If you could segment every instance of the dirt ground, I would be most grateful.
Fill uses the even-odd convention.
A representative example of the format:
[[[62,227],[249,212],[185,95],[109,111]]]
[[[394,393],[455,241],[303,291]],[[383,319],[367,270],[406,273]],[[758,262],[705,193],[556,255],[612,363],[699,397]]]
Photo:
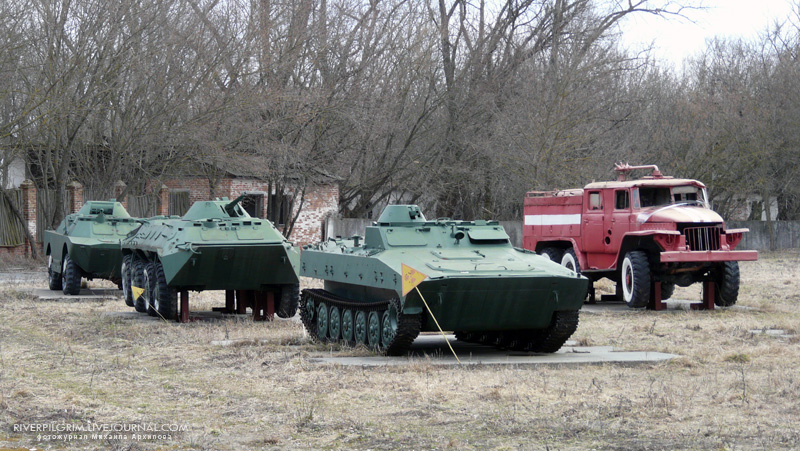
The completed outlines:
[[[259,449],[310,448],[405,449],[644,449],[800,449],[800,268],[800,251],[761,254],[759,261],[741,264],[742,286],[737,307],[712,311],[636,311],[584,313],[574,339],[583,345],[612,346],[620,350],[659,351],[682,356],[666,363],[629,365],[609,364],[574,366],[440,366],[424,361],[393,367],[345,367],[311,362],[316,355],[361,355],[368,351],[310,343],[298,321],[261,323],[237,319],[180,324],[111,317],[107,312],[130,311],[121,299],[102,301],[34,301],[27,283],[0,284],[0,449]],[[194,295],[193,303],[205,309],[225,304],[221,293]],[[675,298],[700,298],[698,286],[677,290]],[[67,427],[96,427],[96,432],[72,432],[80,437],[67,440]],[[219,346],[217,340],[242,339],[237,346]]]

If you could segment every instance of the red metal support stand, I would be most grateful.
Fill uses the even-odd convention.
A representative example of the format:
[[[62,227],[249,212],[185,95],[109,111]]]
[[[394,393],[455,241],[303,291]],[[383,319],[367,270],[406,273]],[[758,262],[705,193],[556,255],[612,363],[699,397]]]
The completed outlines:
[[[225,293],[226,302],[225,309],[225,313],[235,313],[235,294],[234,290],[226,290]]]
[[[714,298],[715,300],[716,283],[713,281],[703,281],[703,296],[702,303],[699,304],[695,303],[691,304],[691,310],[715,310],[715,305]]]
[[[253,292],[249,290],[236,290],[236,314],[246,314],[247,307],[252,307],[252,298]]]
[[[662,299],[661,286],[662,285],[660,281],[654,281],[651,283],[650,294],[650,301],[647,308],[651,310],[659,311],[667,309],[666,303],[664,303]]]
[[[189,298],[188,291],[181,291],[179,295],[180,297],[180,311],[179,322],[184,323],[189,322]]]
[[[253,310],[253,321],[272,321],[274,318],[274,293],[267,291],[256,291],[255,294]]]

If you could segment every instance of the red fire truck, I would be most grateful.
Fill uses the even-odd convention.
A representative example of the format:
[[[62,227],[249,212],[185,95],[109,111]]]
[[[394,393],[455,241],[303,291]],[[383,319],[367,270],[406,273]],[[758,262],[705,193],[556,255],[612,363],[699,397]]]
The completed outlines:
[[[710,209],[705,185],[698,181],[663,176],[655,165],[637,166],[618,164],[615,169],[618,175],[618,181],[592,183],[581,189],[545,192],[535,191],[526,194],[524,206],[523,247],[549,257],[595,281],[605,277],[617,282],[617,296],[633,307],[665,308],[662,299],[670,298],[676,286],[688,286],[697,282],[704,282],[704,301],[700,308],[734,305],[737,300],[739,289],[739,261],[757,260],[757,251],[735,250],[748,229],[726,230],[722,217]],[[633,170],[652,169],[651,175],[629,181],[628,176]],[[589,298],[594,299],[593,288]]]

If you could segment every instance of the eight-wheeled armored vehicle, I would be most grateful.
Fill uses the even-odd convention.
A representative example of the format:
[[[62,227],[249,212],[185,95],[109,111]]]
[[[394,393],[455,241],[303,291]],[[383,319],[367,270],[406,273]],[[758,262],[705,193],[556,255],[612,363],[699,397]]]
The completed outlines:
[[[183,217],[159,217],[146,220],[122,242],[123,292],[126,303],[139,311],[169,319],[188,320],[188,291],[226,290],[226,307],[222,311],[243,313],[247,307],[252,307],[254,319],[265,319],[271,315],[270,306],[274,305],[279,317],[293,317],[297,309],[299,293],[299,281],[297,273],[300,259],[299,253],[268,220],[251,217],[239,204],[244,195],[233,201],[227,199],[195,202]],[[181,308],[179,313],[178,298],[181,294]]]
[[[43,246],[48,262],[49,289],[54,290],[63,290],[64,294],[79,295],[82,276],[90,280],[96,278],[105,279],[121,284],[121,263],[120,240],[139,225],[139,219],[132,218],[121,204],[113,199],[109,201],[87,201],[78,212],[67,216],[55,230],[45,231]]]
[[[555,353],[577,328],[579,312],[588,289],[587,279],[532,252],[513,248],[505,231],[497,222],[440,220],[427,221],[416,205],[389,205],[373,226],[367,227],[364,238],[334,239],[303,249],[300,275],[324,280],[324,289],[303,289],[300,306],[301,319],[309,333],[318,340],[353,344],[364,343],[389,355],[403,354],[421,331],[437,331],[436,322],[445,330],[455,331],[457,339],[521,350]],[[404,294],[403,278],[425,278],[416,288]]]

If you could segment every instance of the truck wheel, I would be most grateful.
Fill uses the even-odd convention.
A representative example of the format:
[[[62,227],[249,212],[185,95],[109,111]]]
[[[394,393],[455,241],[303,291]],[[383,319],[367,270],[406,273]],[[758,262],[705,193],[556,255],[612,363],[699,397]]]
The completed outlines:
[[[155,267],[153,262],[144,263],[143,276],[143,286],[144,292],[140,298],[144,299],[147,314],[151,316],[156,316],[156,312],[155,308],[153,295],[154,295],[156,279],[155,274]]]
[[[740,283],[740,275],[738,262],[723,262],[718,268],[715,279],[716,284],[715,297],[715,305],[723,307],[731,306],[737,303]]]
[[[134,305],[133,295],[132,293],[131,286],[132,254],[127,255],[123,256],[121,266],[122,289],[123,293],[123,297],[127,306],[133,307]]]
[[[283,318],[290,318],[294,317],[297,311],[300,293],[299,288],[299,284],[293,284],[291,285],[285,285],[281,287],[279,304],[276,312],[278,317]]]
[[[661,286],[661,296],[662,300],[666,300],[671,298],[674,293],[675,287],[676,287],[674,283],[662,283]]]
[[[81,275],[81,270],[66,252],[62,261],[62,271],[63,285],[62,290],[65,295],[77,295],[80,293]]]
[[[132,269],[132,287],[143,289],[145,289],[144,278],[144,266],[146,262],[135,258],[133,258]],[[138,297],[134,297],[134,307],[137,312],[146,313],[147,309],[145,298],[144,299],[145,293],[143,293]]]
[[[573,248],[568,248],[564,253],[561,260],[561,265],[579,274],[581,273],[580,265],[575,252]]]
[[[540,255],[544,256],[548,258],[552,261],[557,263],[561,263],[562,257],[562,250],[558,248],[552,247],[547,247],[540,250]]]
[[[621,282],[623,294],[623,298],[629,307],[634,308],[646,307],[650,300],[650,287],[651,281],[649,261],[645,252],[639,251],[631,251],[626,254],[623,260],[621,272]]]
[[[62,277],[61,273],[57,272],[54,265],[52,254],[48,254],[48,274],[49,290],[62,290]]]
[[[153,263],[155,279],[153,285],[153,301],[155,310],[163,319],[173,321],[177,320],[178,302],[176,289],[168,286],[164,272],[163,265],[159,262]]]

